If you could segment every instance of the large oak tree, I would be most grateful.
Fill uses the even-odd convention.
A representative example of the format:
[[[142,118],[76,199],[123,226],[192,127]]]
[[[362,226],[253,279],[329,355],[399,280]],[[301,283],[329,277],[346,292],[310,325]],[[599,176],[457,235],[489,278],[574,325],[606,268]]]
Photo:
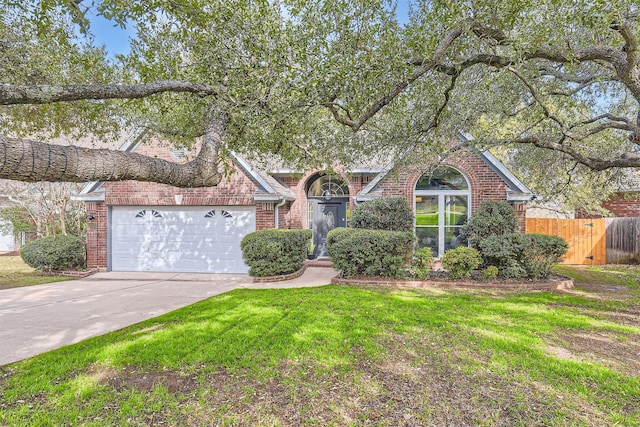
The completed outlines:
[[[623,170],[640,168],[640,79],[638,37],[640,11],[636,1],[551,0],[467,1],[424,0],[411,3],[408,16],[398,16],[393,2],[370,0],[329,0],[237,1],[157,0],[149,3],[126,0],[81,1],[69,0],[43,0],[39,2],[1,2],[0,79],[0,131],[7,136],[0,138],[0,177],[24,180],[64,180],[68,181],[134,179],[188,186],[215,185],[220,178],[225,155],[230,150],[301,164],[360,161],[366,156],[398,157],[410,150],[445,155],[455,134],[463,128],[476,136],[475,144],[493,148],[530,178],[555,188],[565,179],[606,182]],[[144,128],[181,146],[202,139],[201,155],[183,166],[131,154],[71,147],[52,147],[45,138],[62,134],[72,138],[86,133],[100,137],[133,127]],[[88,10],[136,30],[129,55],[113,58],[91,43]],[[23,140],[24,136],[39,137],[41,142]]]

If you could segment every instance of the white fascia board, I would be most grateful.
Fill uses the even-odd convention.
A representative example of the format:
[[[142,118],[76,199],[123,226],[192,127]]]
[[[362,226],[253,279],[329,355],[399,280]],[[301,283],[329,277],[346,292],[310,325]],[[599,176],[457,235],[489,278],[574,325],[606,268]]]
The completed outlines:
[[[282,175],[299,174],[303,174],[305,170],[289,169],[274,169],[269,172],[270,175]]]
[[[254,198],[254,201],[259,202],[274,202],[289,201],[294,200],[289,197],[285,197],[280,195],[274,194],[255,194],[253,198]]]
[[[379,173],[385,170],[385,168],[381,167],[378,167],[374,168],[356,168],[348,171],[348,173],[355,174],[368,174]]]
[[[105,198],[105,191],[98,191],[96,192],[82,193],[75,195],[71,195],[71,200],[77,201],[88,202],[104,202]]]
[[[520,193],[533,195],[532,191],[510,171],[506,167],[503,163],[498,160],[489,150],[482,150],[474,147],[483,158],[488,165],[510,186],[512,190],[521,192]],[[468,133],[460,131],[458,134],[461,141],[466,143],[474,140],[474,137]]]
[[[234,152],[230,152],[232,156],[238,163],[252,178],[256,180],[259,184],[267,193],[277,195],[277,193],[274,188],[255,171],[253,169],[246,160],[244,160],[241,156]]]
[[[362,189],[357,196],[359,201],[362,196],[362,200],[367,197],[366,195],[374,189],[378,184],[393,168],[395,164],[392,162],[379,172],[379,174],[366,186]],[[369,200],[371,199],[366,199]]]
[[[514,202],[527,202],[532,200],[536,198],[532,193],[521,193],[510,190],[507,190],[507,201]]]

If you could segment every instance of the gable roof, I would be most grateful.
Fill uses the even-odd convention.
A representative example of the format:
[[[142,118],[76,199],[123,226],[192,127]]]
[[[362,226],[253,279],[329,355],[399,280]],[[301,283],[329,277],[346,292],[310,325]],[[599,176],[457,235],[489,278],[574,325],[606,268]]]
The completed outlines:
[[[474,140],[473,136],[468,133],[460,131],[458,135],[459,139],[478,155],[505,183],[508,187],[506,197],[507,201],[519,202],[531,200],[534,196],[533,192],[521,181],[501,162],[489,151],[485,149],[479,149],[474,147],[468,143]],[[395,163],[391,162],[381,171],[379,175],[366,186],[354,199],[358,202],[367,201],[381,196],[375,193],[376,188],[379,183],[394,167]]]
[[[278,179],[277,175],[292,173],[295,171],[279,169],[269,174],[253,166],[239,154],[231,151],[231,156],[238,167],[258,185],[253,199],[258,202],[279,202],[295,200],[295,195],[292,190]],[[462,142],[468,145],[470,150],[474,151],[485,164],[499,176],[508,187],[506,197],[508,201],[519,202],[528,201],[535,197],[533,192],[498,160],[492,153],[485,149],[477,149],[469,143],[475,139],[469,133],[459,132],[458,136]],[[395,162],[391,162],[382,168],[352,169],[350,173],[374,173],[378,174],[354,197],[356,202],[366,201],[382,196],[377,190],[378,184],[388,175],[395,166]],[[71,199],[89,202],[105,201],[105,197],[102,180],[86,183],[80,192]],[[148,130],[142,129],[132,134],[121,146],[119,150],[127,152],[134,152],[148,134]]]
[[[239,155],[231,151],[231,156],[235,162],[249,178],[253,179],[259,186],[254,195],[255,201],[270,202],[277,202],[285,200],[289,201],[295,199],[293,192],[285,185],[275,178],[263,172],[258,171],[250,166],[248,162]],[[90,202],[105,201],[105,196],[103,188],[104,181],[95,181],[87,183],[77,195],[72,196],[72,199],[81,201]],[[128,152],[134,152],[148,134],[147,129],[142,129],[132,134],[122,145],[118,150]]]

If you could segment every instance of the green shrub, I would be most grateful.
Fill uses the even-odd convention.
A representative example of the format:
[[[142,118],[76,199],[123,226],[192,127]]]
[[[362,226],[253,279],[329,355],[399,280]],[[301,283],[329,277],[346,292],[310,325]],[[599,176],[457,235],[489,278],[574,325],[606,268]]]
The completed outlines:
[[[21,257],[27,265],[38,270],[74,270],[84,267],[86,251],[83,241],[79,238],[75,236],[65,235],[58,235],[56,236],[47,236],[27,243],[21,247],[20,252]]]
[[[497,267],[495,266],[491,265],[481,271],[482,277],[485,280],[493,280],[497,278],[498,277],[499,271]]]
[[[511,205],[504,201],[490,201],[492,200],[481,203],[478,209],[461,229],[461,236],[474,247],[477,248],[480,241],[488,237],[496,235],[501,235],[518,232],[518,221],[514,211]]]
[[[470,277],[470,272],[478,267],[481,263],[482,259],[479,253],[476,249],[462,246],[446,251],[443,256],[442,261],[443,268],[447,270],[453,279],[461,279]]]
[[[430,269],[430,264],[433,258],[433,253],[431,247],[424,247],[415,251],[413,257],[412,266],[411,270],[414,276],[421,280],[426,278],[428,276]]]
[[[241,242],[241,247],[245,262],[250,268],[248,273],[252,276],[272,276],[292,273],[300,269],[308,255],[309,241],[312,236],[311,230],[297,229],[293,230],[283,229],[264,229],[246,235]]]
[[[529,234],[512,233],[499,236],[491,236],[481,241],[479,245],[485,264],[496,266],[500,272],[500,276],[507,278],[519,278],[523,277],[538,278],[547,276],[552,266],[561,261],[563,256],[568,251],[568,243],[563,239],[558,237],[539,234]]]
[[[350,226],[354,228],[367,229],[374,229],[394,231],[404,231],[413,232],[414,224],[414,216],[412,211],[407,202],[406,198],[401,196],[393,196],[391,197],[383,197],[366,202],[356,207],[352,213],[350,219]]]
[[[335,268],[342,271],[343,276],[347,277],[359,275],[369,275],[393,277],[400,277],[410,261],[415,238],[413,233],[408,232],[344,228],[339,228],[328,232],[327,245],[328,254]]]

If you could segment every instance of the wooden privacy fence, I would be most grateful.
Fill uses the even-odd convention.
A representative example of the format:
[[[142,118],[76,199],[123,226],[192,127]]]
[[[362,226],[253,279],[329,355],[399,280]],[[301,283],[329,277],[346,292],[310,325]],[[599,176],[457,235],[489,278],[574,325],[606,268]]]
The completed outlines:
[[[640,229],[640,218],[634,217],[628,218],[610,218],[606,219],[606,247],[606,262],[609,264],[636,264],[640,263],[640,245],[638,241]]]
[[[607,263],[607,225],[605,219],[565,219],[543,218],[526,218],[526,233],[537,233],[556,236],[564,238],[569,243],[569,249],[563,260],[562,264],[576,264],[599,265]]]

